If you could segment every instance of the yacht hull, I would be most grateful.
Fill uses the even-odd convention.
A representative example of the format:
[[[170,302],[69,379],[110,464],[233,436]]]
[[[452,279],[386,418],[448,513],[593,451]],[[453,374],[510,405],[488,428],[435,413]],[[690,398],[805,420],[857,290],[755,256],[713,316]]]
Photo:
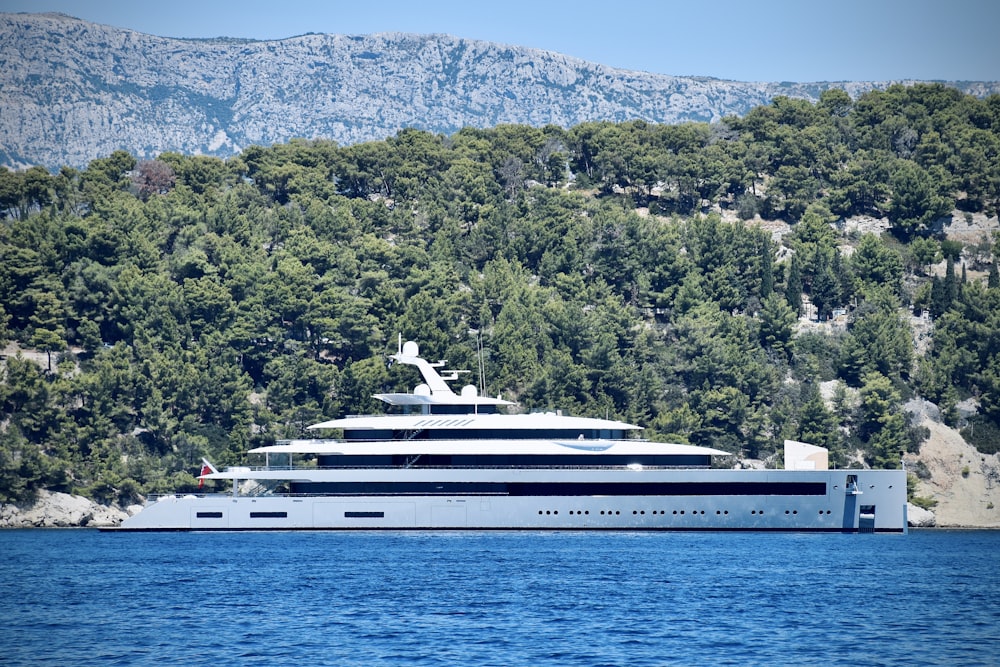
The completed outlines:
[[[220,494],[169,496],[156,500],[114,530],[131,531],[368,530],[618,530],[906,532],[906,477],[904,471],[789,471],[667,470],[594,474],[590,483],[595,490],[609,492],[588,494],[578,483],[560,485],[559,471],[548,471],[547,495],[517,495],[510,493],[455,494],[425,493],[389,493],[342,495],[286,495],[238,496]],[[809,488],[808,494],[796,494],[792,490]],[[730,494],[717,492],[721,487],[735,490]]]

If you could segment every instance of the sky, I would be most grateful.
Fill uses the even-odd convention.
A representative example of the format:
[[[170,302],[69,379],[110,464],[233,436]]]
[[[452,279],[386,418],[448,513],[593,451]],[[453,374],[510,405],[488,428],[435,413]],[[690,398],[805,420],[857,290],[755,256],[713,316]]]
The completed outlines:
[[[605,0],[490,0],[285,0],[218,2],[211,0],[0,0],[0,12],[60,12],[88,20],[160,36],[201,38],[222,36],[258,39],[280,39],[308,33],[368,34],[382,32],[438,33],[553,51],[610,66],[678,76],[707,76],[731,80],[780,82],[917,80],[1000,81],[1000,1],[996,0]]]

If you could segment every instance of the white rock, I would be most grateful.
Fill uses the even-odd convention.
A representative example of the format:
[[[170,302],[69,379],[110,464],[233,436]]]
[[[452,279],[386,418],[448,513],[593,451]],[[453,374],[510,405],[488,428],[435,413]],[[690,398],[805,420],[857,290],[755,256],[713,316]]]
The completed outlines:
[[[935,404],[923,399],[917,398],[913,398],[906,402],[903,407],[905,412],[912,416],[918,422],[926,418],[934,422],[941,423],[941,415],[939,407]]]
[[[118,525],[127,517],[126,513],[118,508],[102,505],[81,496],[41,490],[33,503],[24,507],[11,504],[0,506],[0,527],[16,528],[39,527],[105,527]]]
[[[936,525],[936,519],[934,513],[929,510],[922,508],[911,503],[907,503],[907,513],[908,525],[911,527],[932,527]]]

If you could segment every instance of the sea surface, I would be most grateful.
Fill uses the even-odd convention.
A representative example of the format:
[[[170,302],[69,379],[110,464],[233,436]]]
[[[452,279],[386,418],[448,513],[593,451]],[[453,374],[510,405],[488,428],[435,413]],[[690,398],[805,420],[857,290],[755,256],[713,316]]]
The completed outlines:
[[[1000,531],[912,531],[907,535],[549,532],[437,532],[109,533],[81,530],[0,530],[0,665],[268,665],[631,665],[1000,665]]]

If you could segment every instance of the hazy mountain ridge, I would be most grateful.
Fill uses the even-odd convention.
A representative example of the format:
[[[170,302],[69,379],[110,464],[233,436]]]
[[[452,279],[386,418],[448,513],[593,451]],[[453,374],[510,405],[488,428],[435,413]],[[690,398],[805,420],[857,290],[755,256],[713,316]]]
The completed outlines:
[[[310,34],[273,41],[167,38],[96,24],[59,14],[0,14],[0,165],[82,166],[121,147],[139,157],[151,157],[165,150],[228,156],[251,144],[267,145],[296,137],[332,139],[342,144],[386,138],[409,126],[447,134],[467,125],[487,128],[501,123],[569,126],[592,120],[707,121],[742,113],[779,95],[816,99],[821,91],[836,86],[854,95],[895,82],[752,83],[621,70],[546,51],[438,35],[389,33],[361,36]],[[1000,92],[1000,83],[963,82],[955,86],[976,96]]]

